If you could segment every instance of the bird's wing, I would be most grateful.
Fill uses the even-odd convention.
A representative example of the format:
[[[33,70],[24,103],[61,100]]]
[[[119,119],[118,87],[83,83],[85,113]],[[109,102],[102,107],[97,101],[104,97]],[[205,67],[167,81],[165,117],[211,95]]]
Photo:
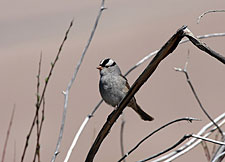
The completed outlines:
[[[126,83],[126,87],[125,91],[128,92],[130,88],[130,86],[126,77],[122,75],[120,75],[121,77],[125,79]]]

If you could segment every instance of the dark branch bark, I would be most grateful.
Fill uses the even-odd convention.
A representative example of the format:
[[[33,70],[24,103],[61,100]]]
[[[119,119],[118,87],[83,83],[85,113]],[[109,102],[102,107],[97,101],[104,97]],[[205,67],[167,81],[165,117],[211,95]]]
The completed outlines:
[[[204,51],[210,55],[218,60],[224,64],[225,64],[225,57],[222,55],[221,55],[218,53],[209,48],[206,44],[201,42],[198,38],[195,37],[191,31],[187,28],[185,30],[185,36],[198,48],[203,51]]]
[[[161,61],[171,53],[172,53],[179,43],[180,41],[184,36],[184,29],[186,29],[186,26],[184,26],[178,30],[170,39],[159,51],[140,76],[139,77],[132,86],[127,94],[121,102],[118,107],[116,111],[115,109],[108,117],[106,122],[99,133],[90,150],[85,161],[86,162],[92,162],[101,144],[105,138],[108,134],[111,128],[121,114],[124,109],[127,105],[130,100],[134,95],[153,73],[158,66]]]
[[[156,55],[135,82],[132,86],[127,94],[121,102],[118,107],[116,111],[115,109],[108,117],[106,122],[100,131],[89,152],[86,158],[85,162],[92,162],[101,144],[105,138],[108,134],[111,128],[121,114],[124,109],[127,105],[130,100],[134,95],[153,73],[156,69],[161,61],[165,58],[171,53],[175,50],[181,40],[184,36],[188,37],[191,42],[200,49],[211,55],[213,57],[225,64],[225,57],[214,51],[198,40],[191,32],[186,26],[183,26],[174,34],[158,52]]]

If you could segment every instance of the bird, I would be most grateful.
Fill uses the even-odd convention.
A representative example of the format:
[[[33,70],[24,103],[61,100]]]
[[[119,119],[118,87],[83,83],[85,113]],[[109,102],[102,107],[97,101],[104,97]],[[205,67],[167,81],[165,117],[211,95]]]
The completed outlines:
[[[119,67],[113,59],[109,58],[104,58],[106,59],[101,60],[99,65],[97,68],[99,71],[100,75],[99,86],[99,90],[102,98],[107,104],[113,106],[111,107],[117,108],[119,104],[126,95],[130,88],[128,81],[125,76],[123,76]],[[129,102],[127,106],[132,108],[144,121],[150,121],[154,120],[154,118],[146,113],[141,108],[137,103],[135,97],[133,97]]]

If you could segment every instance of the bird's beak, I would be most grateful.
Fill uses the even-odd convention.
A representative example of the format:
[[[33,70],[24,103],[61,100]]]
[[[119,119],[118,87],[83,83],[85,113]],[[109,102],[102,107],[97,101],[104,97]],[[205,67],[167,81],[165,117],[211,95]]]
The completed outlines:
[[[99,66],[95,68],[99,69],[97,70],[102,70],[102,66]]]

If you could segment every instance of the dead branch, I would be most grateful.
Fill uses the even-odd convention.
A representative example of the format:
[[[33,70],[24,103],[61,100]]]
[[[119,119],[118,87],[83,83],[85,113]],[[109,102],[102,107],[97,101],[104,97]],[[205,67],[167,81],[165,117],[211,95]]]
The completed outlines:
[[[224,149],[223,147],[223,152],[221,152],[216,156],[215,157],[212,161],[213,162],[221,162],[223,159],[225,155]]]
[[[1,162],[4,162],[4,160],[6,152],[7,145],[10,133],[10,131],[12,126],[15,110],[15,105],[14,105],[11,116],[8,128],[6,137],[3,149],[2,157]]]
[[[35,150],[33,162],[37,161],[36,160],[37,155],[38,157],[38,162],[40,162],[40,145],[39,141],[40,137],[39,122],[39,111],[36,111],[36,116],[38,117],[36,117],[37,133],[36,147]],[[36,105],[36,109],[39,109],[38,105],[40,98],[40,93],[39,95],[40,87],[40,77],[41,69],[42,57],[42,53],[41,51],[40,58],[38,67],[37,82],[37,90],[36,94],[37,98]]]
[[[204,141],[202,141],[201,144],[206,157],[207,161],[210,162],[211,157],[207,143]]]
[[[92,162],[101,144],[105,138],[108,134],[111,128],[122,112],[127,105],[130,100],[134,95],[153,73],[158,66],[161,61],[165,58],[171,53],[172,53],[179,43],[180,41],[184,36],[184,30],[187,26],[184,26],[178,30],[160,50],[149,64],[131,87],[127,94],[123,99],[116,110],[113,111],[108,117],[106,122],[99,133],[87,156],[85,161],[88,162]]]
[[[150,53],[139,61],[126,72],[125,75],[126,76],[131,72],[134,70],[146,61],[156,55],[159,50],[157,50],[155,51]],[[224,37],[225,35],[225,33],[212,33],[214,34],[209,34],[197,36],[198,39],[203,39],[217,37]],[[94,108],[92,112],[88,115],[92,117],[96,111],[103,101],[102,98]],[[179,45],[180,44],[186,43],[190,41],[189,39],[185,39],[181,41],[180,41]]]
[[[191,31],[187,28],[185,30],[185,36],[197,47],[201,50],[207,53],[211,56],[215,58],[219,61],[223,63],[224,65],[225,63],[225,57],[222,55],[221,55],[218,53],[209,48],[206,44],[201,42],[198,38],[195,37]]]
[[[192,133],[191,137],[203,140],[209,142],[220,145],[225,145],[225,142],[218,141],[208,138],[197,135],[193,134]]]
[[[93,28],[90,36],[82,54],[80,59],[77,64],[73,75],[72,78],[69,83],[65,92],[63,92],[64,96],[64,108],[63,115],[62,119],[61,126],[57,143],[56,148],[56,149],[52,158],[51,162],[54,162],[58,153],[63,134],[64,127],[66,118],[67,106],[68,104],[69,92],[71,88],[73,83],[75,80],[80,67],[83,61],[85,55],[88,49],[98,25],[99,21],[103,11],[107,8],[104,7],[104,4],[105,0],[102,0],[100,9],[97,17]],[[70,148],[64,161],[65,162],[67,162],[68,161],[73,149],[74,148],[79,137],[83,129],[79,130],[79,132],[80,133],[75,136]],[[89,116],[85,118],[85,122],[83,123],[87,123],[91,116]],[[82,128],[84,128],[83,126]]]
[[[221,12],[225,12],[225,10],[211,10],[207,11],[200,15],[197,20],[197,24],[199,24],[201,18],[207,14],[212,13]]]
[[[195,121],[199,121],[198,119],[186,117],[187,118],[182,118],[174,120],[162,126],[151,133],[139,142],[138,143],[138,144],[134,146],[136,147],[134,147],[128,152],[119,160],[117,161],[120,162],[123,160],[134,151],[146,140],[153,135],[163,129],[169,126],[170,125],[171,125],[178,122],[184,121],[188,121],[190,122]]]
[[[94,114],[102,103],[103,101],[103,100],[102,98],[94,108],[91,113],[87,115],[87,116],[84,120],[77,133],[75,137],[77,137],[76,139],[80,138],[79,137],[79,136],[84,128],[88,122],[90,118],[94,116]],[[138,67],[146,61],[156,55],[159,50],[157,50],[155,51],[150,53],[139,61],[125,73],[125,76],[127,76],[127,75]],[[225,33],[212,33],[214,34],[209,34],[197,36],[198,39],[212,38],[215,37],[221,37],[225,36]],[[189,42],[189,39],[185,39],[179,42],[181,43],[178,44],[181,44]]]
[[[140,162],[145,162],[157,157],[173,149],[179,145],[187,139],[191,138],[191,137],[203,140],[209,142],[214,143],[220,145],[225,145],[225,143],[223,142],[213,140],[208,138],[202,137],[198,135],[192,134],[187,134],[185,135],[176,143],[172,146],[164,150],[157,154],[143,160],[137,161]]]
[[[224,138],[223,132],[219,126],[218,126],[207,112],[203,106],[196,92],[192,83],[191,82],[189,75],[187,71],[188,59],[185,64],[184,69],[178,68],[174,68],[176,71],[184,73],[186,78],[187,82],[189,85],[191,89],[193,94],[194,94],[194,96],[196,99],[200,107],[203,112],[211,122],[213,122],[215,126],[216,126],[220,133],[223,139],[223,136]]]
[[[120,141],[121,153],[122,157],[125,155],[124,150],[124,139],[123,141],[124,134],[123,136],[124,132],[125,120],[124,119],[124,115],[123,113],[121,123],[120,136]],[[126,162],[125,158],[124,160],[123,158],[123,162]]]
[[[159,153],[149,157],[143,160],[137,161],[140,162],[145,162],[157,157],[161,155],[166,153],[167,152],[173,149],[182,143],[187,139],[191,137],[191,135],[184,135],[179,141],[170,147],[160,152]]]
[[[71,28],[73,24],[73,20],[72,20],[69,26],[69,27],[66,32],[63,40],[60,46],[57,54],[53,63],[51,63],[51,67],[48,75],[46,79],[45,78],[45,83],[42,93],[41,97],[40,95],[39,103],[37,103],[36,108],[36,110],[33,121],[32,122],[31,127],[27,135],[25,144],[22,155],[21,160],[21,162],[23,162],[25,156],[29,141],[31,134],[33,130],[34,124],[35,126],[35,120],[36,122],[38,112],[41,105],[44,99],[45,94],[47,87],[48,84],[50,79],[55,66],[58,60],[60,55],[65,42],[66,41]]]
[[[166,162],[170,162],[174,160],[182,155],[186,153],[195,147],[199,144],[200,144],[202,140],[197,140],[196,138],[192,138],[185,144],[176,150],[160,158],[153,161],[154,162],[159,162],[163,161]],[[214,126],[214,125],[211,121],[210,123],[204,126],[197,134],[197,135],[205,137],[207,137],[213,133],[213,132],[218,129],[215,127],[212,129],[210,128]],[[218,123],[218,127],[219,125],[220,127],[225,124],[225,113],[223,113],[215,119],[214,118],[214,122]],[[207,130],[211,129],[210,131]],[[207,133],[205,132],[208,131]],[[204,134],[205,133],[207,134]]]
[[[225,58],[221,55],[215,52],[208,47],[204,44],[203,44],[196,38],[194,36],[186,26],[180,28],[171,38],[159,51],[150,63],[139,77],[132,86],[127,94],[124,98],[119,105],[118,109],[113,111],[108,117],[106,122],[99,133],[87,156],[86,158],[86,162],[92,162],[101,144],[109,132],[114,123],[118,118],[121,114],[123,110],[133,96],[148,79],[153,73],[158,66],[161,61],[176,49],[177,46],[181,40],[184,36],[188,37],[189,40],[200,49],[204,51],[217,59],[222,62],[225,63]]]
[[[216,151],[212,158],[212,162],[220,162],[224,159],[225,155],[225,146],[223,145],[224,146],[220,146]],[[225,142],[225,138],[221,141]]]

